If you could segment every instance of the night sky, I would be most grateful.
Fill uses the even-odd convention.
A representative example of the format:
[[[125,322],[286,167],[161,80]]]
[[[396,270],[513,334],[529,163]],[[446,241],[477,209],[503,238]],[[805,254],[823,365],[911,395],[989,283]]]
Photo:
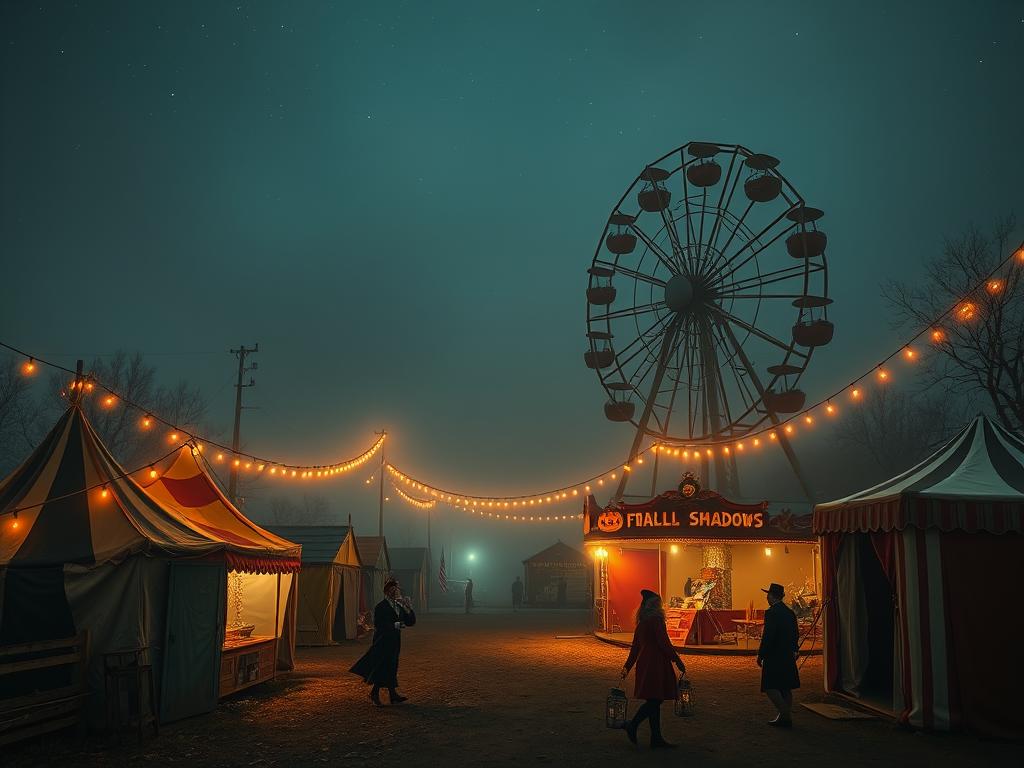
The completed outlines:
[[[144,351],[167,383],[187,378],[209,397],[213,427],[227,435],[233,408],[234,346],[259,342],[257,386],[248,391],[243,429],[247,450],[284,461],[316,462],[349,457],[373,442],[373,430],[389,429],[388,459],[413,474],[465,492],[517,494],[571,483],[624,460],[632,432],[602,416],[603,390],[583,364],[586,272],[611,207],[645,164],[689,140],[735,142],[782,158],[780,169],[810,204],[824,208],[837,338],[814,358],[805,388],[812,397],[837,388],[890,351],[900,338],[889,326],[878,284],[888,276],[912,281],[946,236],[1014,211],[1024,221],[1021,84],[1024,19],[1023,2],[793,3],[647,3],[235,3],[4,3],[0,12],[0,238],[5,276],[0,283],[0,339],[66,364],[121,349]],[[502,548],[508,529],[439,508],[434,541],[474,547],[513,576],[513,563],[557,538],[578,540],[577,523],[535,528]],[[369,471],[318,486],[340,517],[352,512],[359,532],[376,532],[376,499],[364,483]],[[422,514],[394,498],[388,508],[393,545],[420,544]],[[745,495],[757,497],[785,467],[773,453],[740,465]],[[275,491],[267,488],[251,502],[258,517]]]

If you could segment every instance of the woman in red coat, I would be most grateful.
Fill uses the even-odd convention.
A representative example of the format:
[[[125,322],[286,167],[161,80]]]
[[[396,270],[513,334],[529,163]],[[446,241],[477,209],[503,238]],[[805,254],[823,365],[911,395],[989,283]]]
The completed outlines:
[[[642,601],[636,615],[636,627],[630,652],[621,673],[622,678],[626,677],[632,667],[636,665],[634,697],[646,701],[624,728],[630,741],[636,744],[638,727],[646,719],[650,720],[652,748],[672,748],[677,746],[664,740],[661,733],[661,703],[666,700],[674,700],[677,694],[677,679],[671,666],[676,665],[681,675],[685,673],[685,666],[672,646],[667,632],[661,598],[657,593],[649,590],[641,590]]]

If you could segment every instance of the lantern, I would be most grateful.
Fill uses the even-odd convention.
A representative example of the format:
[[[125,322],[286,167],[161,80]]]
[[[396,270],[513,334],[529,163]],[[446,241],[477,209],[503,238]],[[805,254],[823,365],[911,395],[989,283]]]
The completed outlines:
[[[694,688],[690,681],[684,677],[681,677],[678,682],[677,693],[674,709],[676,715],[683,717],[694,715],[695,697],[695,693]]]
[[[606,724],[608,728],[619,729],[624,728],[627,718],[627,710],[628,700],[623,689],[617,688],[612,688],[606,700]]]

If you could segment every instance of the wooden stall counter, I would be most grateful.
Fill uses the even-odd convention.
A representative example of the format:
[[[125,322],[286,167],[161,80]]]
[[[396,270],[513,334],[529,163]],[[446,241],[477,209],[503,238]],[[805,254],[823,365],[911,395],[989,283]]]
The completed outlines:
[[[247,638],[230,638],[225,641],[222,648],[219,694],[222,698],[238,691],[275,678],[276,670],[277,640],[273,637],[249,637]]]

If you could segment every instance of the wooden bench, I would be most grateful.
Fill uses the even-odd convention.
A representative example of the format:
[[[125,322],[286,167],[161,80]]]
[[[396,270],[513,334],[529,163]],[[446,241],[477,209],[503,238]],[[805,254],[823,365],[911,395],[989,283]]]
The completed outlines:
[[[77,726],[84,732],[83,706],[89,694],[87,680],[88,635],[83,633],[75,637],[56,640],[30,642],[16,645],[0,646],[0,682],[7,676],[26,672],[69,667],[71,683],[65,686],[41,690],[36,688],[29,693],[11,698],[0,698],[0,745],[9,744],[50,732]]]

